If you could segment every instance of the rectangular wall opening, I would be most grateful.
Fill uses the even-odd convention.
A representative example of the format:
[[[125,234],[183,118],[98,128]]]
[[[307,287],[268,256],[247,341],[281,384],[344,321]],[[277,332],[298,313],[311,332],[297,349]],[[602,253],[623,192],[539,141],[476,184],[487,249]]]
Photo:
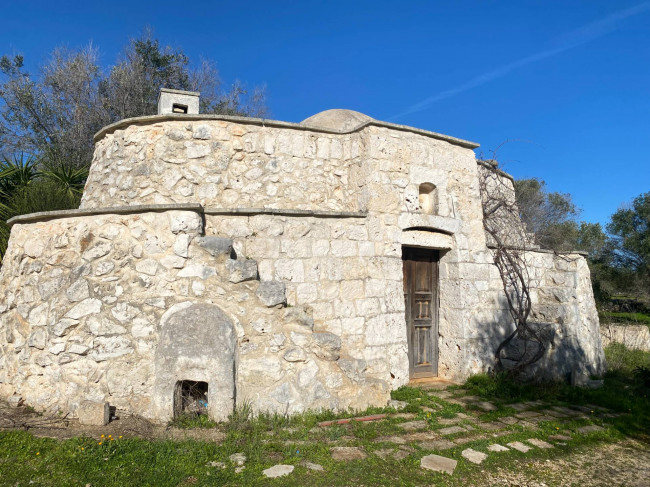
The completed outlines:
[[[174,103],[172,107],[172,113],[178,113],[187,114],[188,112],[188,107],[189,106],[180,104]]]
[[[174,417],[207,415],[208,411],[208,383],[200,381],[183,380],[177,382],[174,391]]]

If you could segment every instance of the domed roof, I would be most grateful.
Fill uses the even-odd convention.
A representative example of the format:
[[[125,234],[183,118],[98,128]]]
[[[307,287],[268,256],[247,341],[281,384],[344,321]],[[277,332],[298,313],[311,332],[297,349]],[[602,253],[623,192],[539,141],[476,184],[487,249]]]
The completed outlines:
[[[351,131],[360,125],[374,119],[364,114],[356,111],[345,109],[332,109],[323,111],[311,116],[300,123],[302,125],[344,131]]]

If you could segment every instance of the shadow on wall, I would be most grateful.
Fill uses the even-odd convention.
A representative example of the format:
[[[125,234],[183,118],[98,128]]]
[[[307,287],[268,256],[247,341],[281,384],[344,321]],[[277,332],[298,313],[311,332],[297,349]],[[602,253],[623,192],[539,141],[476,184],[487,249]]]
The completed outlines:
[[[523,374],[523,378],[543,381],[554,380],[571,381],[572,375],[585,381],[591,376],[600,376],[606,371],[606,365],[599,337],[578,336],[577,328],[584,325],[575,318],[566,322],[561,316],[552,322],[529,321],[546,347],[546,351],[540,360],[527,367]],[[467,340],[470,347],[469,363],[470,373],[493,372],[496,367],[495,353],[500,343],[504,341],[515,328],[514,321],[510,315],[505,297],[499,299],[502,308],[495,310],[492,320],[476,320],[477,338]],[[514,367],[519,360],[533,355],[538,351],[540,343],[522,336],[516,336],[501,353],[502,363],[506,369]]]

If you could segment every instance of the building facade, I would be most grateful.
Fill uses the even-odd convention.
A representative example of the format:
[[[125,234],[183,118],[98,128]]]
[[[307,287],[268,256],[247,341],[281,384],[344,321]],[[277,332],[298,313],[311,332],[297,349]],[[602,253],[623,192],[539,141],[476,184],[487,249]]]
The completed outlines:
[[[86,403],[106,403],[157,421],[167,421],[184,408],[181,394],[197,386],[213,419],[225,419],[235,405],[246,401],[258,411],[294,413],[310,409],[344,409],[386,405],[391,391],[415,378],[436,377],[459,380],[494,367],[494,349],[513,328],[499,275],[484,233],[476,144],[427,131],[377,121],[357,112],[336,109],[320,113],[299,124],[192,113],[192,103],[172,103],[161,94],[167,113],[121,121],[98,132],[94,157],[80,209],[16,217],[0,275],[0,395],[19,397],[38,410],[75,412]],[[587,375],[604,372],[604,360],[588,267],[582,255],[529,252],[535,317],[553,328],[553,343],[537,370],[546,377],[566,377],[578,364]]]

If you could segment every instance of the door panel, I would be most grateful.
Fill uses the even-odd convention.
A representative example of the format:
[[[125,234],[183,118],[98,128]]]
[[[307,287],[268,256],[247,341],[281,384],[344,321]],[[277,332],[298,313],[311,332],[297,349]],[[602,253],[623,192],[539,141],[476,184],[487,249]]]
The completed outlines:
[[[410,374],[412,378],[432,376],[437,376],[438,348],[438,269],[439,251],[432,250],[404,247],[403,252],[404,289],[409,355]]]

